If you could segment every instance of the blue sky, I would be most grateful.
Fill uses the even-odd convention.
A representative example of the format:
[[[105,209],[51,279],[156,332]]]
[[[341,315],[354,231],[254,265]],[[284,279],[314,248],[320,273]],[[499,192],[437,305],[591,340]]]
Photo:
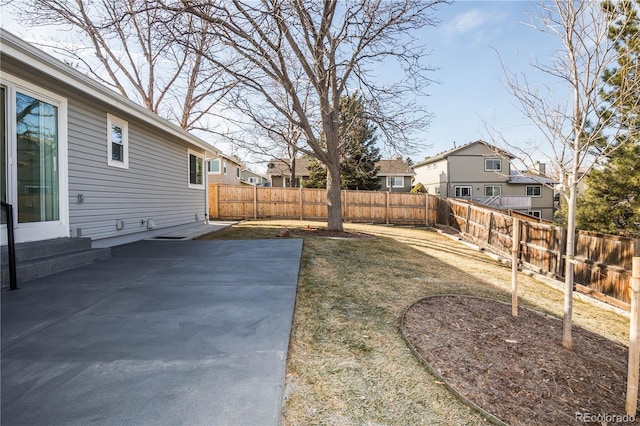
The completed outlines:
[[[419,140],[425,147],[410,155],[416,161],[457,146],[480,139],[508,148],[494,138],[493,131],[502,133],[510,143],[523,149],[533,150],[532,146],[538,146],[544,151],[545,141],[529,120],[516,108],[516,99],[508,93],[504,83],[505,78],[498,54],[511,71],[526,73],[528,78],[536,81],[536,71],[528,65],[534,59],[544,62],[553,54],[556,40],[526,25],[523,21],[528,21],[527,11],[535,11],[537,5],[528,1],[489,1],[468,0],[440,6],[436,15],[441,22],[439,26],[424,29],[421,36],[432,52],[425,62],[430,66],[438,69],[429,76],[440,83],[431,85],[427,90],[426,106],[434,116],[430,126],[419,133]],[[28,40],[33,38],[32,30],[19,27],[5,9],[2,14],[2,26]],[[534,155],[535,159],[547,161],[542,154]],[[48,32],[42,28],[36,28],[39,33]]]
[[[492,129],[503,134],[510,143],[524,149],[537,145],[544,151],[545,141],[529,120],[518,109],[516,99],[508,92],[504,82],[505,76],[500,60],[513,72],[524,72],[532,81],[543,81],[547,78],[529,66],[532,60],[547,61],[554,53],[556,40],[550,36],[540,32],[525,23],[530,21],[526,11],[535,12],[536,4],[525,1],[470,1],[457,1],[451,6],[443,6],[437,14],[442,23],[436,28],[430,28],[424,31],[425,40],[433,49],[428,62],[439,70],[433,73],[433,78],[439,82],[428,89],[430,96],[427,100],[427,104],[434,117],[429,128],[422,133],[424,141],[430,146],[413,156],[416,161],[454,147],[454,141],[457,146],[480,139],[491,142],[495,137]],[[539,160],[545,160],[540,153]]]

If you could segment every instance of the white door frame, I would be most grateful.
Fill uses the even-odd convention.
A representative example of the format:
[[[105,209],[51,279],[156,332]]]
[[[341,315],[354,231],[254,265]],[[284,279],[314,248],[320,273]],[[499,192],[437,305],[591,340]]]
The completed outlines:
[[[68,104],[66,98],[7,73],[3,73],[0,82],[5,89],[6,97],[6,117],[7,165],[7,203],[13,204],[15,235],[16,242],[36,241],[69,236],[68,164]],[[18,223],[17,165],[16,160],[17,155],[16,124],[16,92],[30,96],[48,103],[57,107],[58,121],[57,125],[58,133],[58,193],[59,219],[54,221],[22,223]],[[0,243],[4,246],[7,242],[6,225],[2,225],[0,232]]]

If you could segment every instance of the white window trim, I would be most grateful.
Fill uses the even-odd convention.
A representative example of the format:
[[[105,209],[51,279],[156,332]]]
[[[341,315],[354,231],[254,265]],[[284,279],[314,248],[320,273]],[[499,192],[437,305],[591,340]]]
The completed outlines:
[[[205,190],[206,178],[207,173],[205,171],[204,167],[205,161],[205,157],[202,153],[188,149],[187,160],[187,176],[188,188],[193,189],[198,189]],[[192,155],[199,159],[202,163],[201,172],[202,170],[202,184],[195,184],[191,183],[190,178],[191,173],[190,166],[191,168],[190,157]]]
[[[501,164],[502,163],[501,158],[485,158],[485,162],[484,167],[485,171],[490,172],[500,172],[502,171]],[[490,161],[496,161],[494,160],[498,160],[499,168],[497,169],[488,168],[487,166],[487,162]]]
[[[226,160],[223,160],[222,165],[223,166],[222,169],[224,175],[228,174],[227,173],[227,164]]]
[[[527,211],[527,214],[534,217],[541,219],[542,212],[540,211],[542,210],[531,210]]]
[[[498,188],[498,190],[499,194],[495,195],[489,195],[492,196],[501,196],[501,186],[499,185],[485,185],[484,188],[484,196],[490,196],[488,195],[487,194],[487,188]],[[493,190],[492,192],[494,192]]]
[[[525,186],[525,196],[531,197],[534,198],[538,198],[542,197],[542,185],[529,185]],[[529,195],[528,193],[528,189],[530,188],[539,188],[539,195]]]
[[[403,188],[404,186],[404,177],[402,176],[387,176],[386,179],[386,186],[389,188]],[[402,183],[401,185],[396,185],[394,181],[396,179],[400,179]]]
[[[215,158],[207,161],[207,173],[215,174],[220,175],[218,174],[222,174],[222,171],[220,158]],[[218,171],[210,171],[209,168],[210,163],[216,161],[218,162]]]
[[[110,114],[107,114],[107,162],[108,166],[125,169],[129,169],[129,155],[128,132],[128,122]],[[122,128],[123,161],[112,160],[112,149],[111,130],[113,124]]]
[[[461,195],[460,196],[456,195],[456,191],[459,187],[460,189],[465,188],[469,188],[469,195],[470,197],[473,196],[473,187],[470,185],[458,185],[454,186],[454,197],[465,197]]]

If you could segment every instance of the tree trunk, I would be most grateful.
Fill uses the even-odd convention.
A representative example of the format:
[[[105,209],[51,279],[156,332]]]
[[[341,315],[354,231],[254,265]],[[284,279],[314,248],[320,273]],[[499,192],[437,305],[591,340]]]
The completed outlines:
[[[328,218],[328,230],[343,231],[343,223],[341,201],[340,163],[339,160],[335,161],[327,162],[327,196]]]
[[[569,187],[568,208],[567,235],[565,257],[565,285],[564,308],[562,343],[563,347],[570,349],[572,348],[572,315],[573,297],[574,275],[575,240],[576,230],[576,180],[575,176],[569,176]]]
[[[294,153],[291,159],[291,172],[290,187],[296,187],[296,152],[294,149]]]

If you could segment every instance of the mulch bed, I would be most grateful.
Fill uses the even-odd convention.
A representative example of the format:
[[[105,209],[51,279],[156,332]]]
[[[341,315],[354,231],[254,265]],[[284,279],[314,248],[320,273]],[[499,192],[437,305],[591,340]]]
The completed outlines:
[[[403,335],[423,360],[449,385],[468,400],[507,424],[514,425],[569,425],[582,424],[605,425],[631,424],[625,410],[628,349],[601,336],[577,327],[573,327],[573,350],[564,349],[561,344],[562,321],[527,309],[520,309],[517,317],[512,317],[510,305],[486,299],[458,296],[437,296],[419,300],[407,310],[403,319]]]

